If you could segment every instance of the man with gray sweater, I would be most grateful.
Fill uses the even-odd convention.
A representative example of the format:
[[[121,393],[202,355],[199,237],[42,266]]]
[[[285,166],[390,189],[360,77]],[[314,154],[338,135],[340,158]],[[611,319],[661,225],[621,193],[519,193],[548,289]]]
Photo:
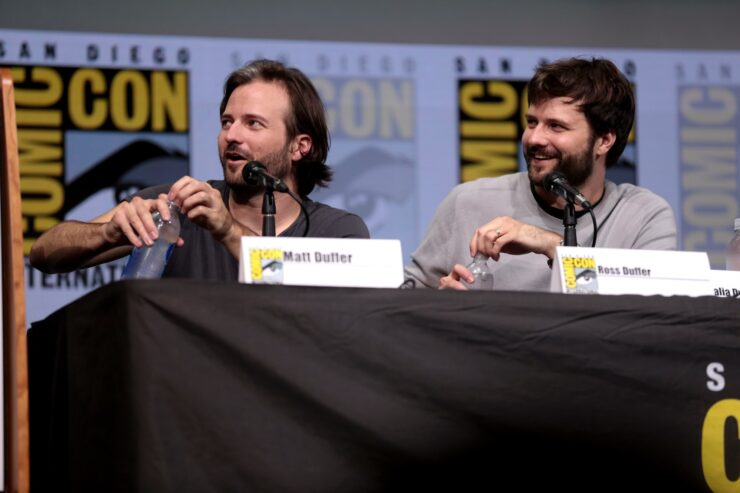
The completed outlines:
[[[474,280],[466,265],[477,252],[487,255],[494,278],[494,290],[548,291],[550,286],[551,262],[557,246],[562,244],[563,218],[566,199],[546,191],[543,181],[548,174],[558,172],[589,201],[596,219],[596,247],[669,250],[677,247],[677,235],[674,215],[668,203],[662,198],[646,189],[629,184],[618,185],[606,180],[606,169],[616,163],[624,150],[634,121],[635,110],[634,97],[630,83],[609,60],[601,59],[587,60],[575,58],[540,65],[528,86],[529,105],[522,144],[528,171],[495,178],[483,178],[456,186],[440,205],[426,234],[405,270],[406,278],[414,281],[417,287],[463,289]],[[590,246],[594,235],[593,223],[587,211],[576,206],[577,223],[576,234],[579,245]]]

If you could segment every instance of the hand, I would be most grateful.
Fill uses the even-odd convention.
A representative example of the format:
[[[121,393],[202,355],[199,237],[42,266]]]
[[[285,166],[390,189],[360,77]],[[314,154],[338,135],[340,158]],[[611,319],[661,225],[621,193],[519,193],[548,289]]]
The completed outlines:
[[[113,209],[111,219],[103,224],[103,236],[106,242],[113,245],[119,245],[128,241],[135,247],[146,245],[152,245],[158,237],[157,227],[152,217],[152,212],[158,210],[164,220],[170,220],[170,213],[167,203],[167,198],[163,193],[156,199],[144,199],[136,196],[129,202],[122,202]],[[178,245],[182,245],[182,239],[178,239]]]
[[[439,279],[438,289],[447,289],[466,290],[468,289],[463,282],[470,284],[474,283],[474,277],[470,271],[466,267],[461,264],[455,264],[453,270],[450,274]]]
[[[185,175],[173,184],[167,196],[168,199],[176,203],[182,213],[186,215],[190,221],[210,232],[217,241],[222,241],[231,232],[234,225],[232,217],[223,200],[220,192],[212,187],[207,183]]]
[[[555,233],[516,220],[507,216],[500,216],[476,230],[470,243],[470,252],[472,257],[480,251],[498,262],[501,253],[520,255],[528,253],[536,253],[543,254],[552,259],[555,254],[555,248],[561,243],[561,237]]]

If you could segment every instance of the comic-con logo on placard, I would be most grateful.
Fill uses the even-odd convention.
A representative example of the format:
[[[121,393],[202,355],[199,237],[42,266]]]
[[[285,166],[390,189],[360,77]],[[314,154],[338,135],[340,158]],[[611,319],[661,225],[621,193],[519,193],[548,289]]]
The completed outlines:
[[[575,257],[567,256],[562,259],[563,278],[565,284],[566,292],[575,293],[598,293],[598,286],[597,271],[595,261],[593,257]]]
[[[252,282],[259,284],[283,284],[284,257],[282,249],[264,249],[254,248],[249,250],[249,262]]]

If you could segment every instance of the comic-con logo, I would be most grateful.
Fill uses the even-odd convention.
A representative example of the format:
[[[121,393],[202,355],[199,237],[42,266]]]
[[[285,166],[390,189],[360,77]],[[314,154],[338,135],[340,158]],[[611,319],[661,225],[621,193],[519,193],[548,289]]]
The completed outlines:
[[[25,255],[36,238],[69,215],[86,219],[95,217],[142,187],[175,181],[189,170],[188,73],[184,71],[109,69],[74,67],[15,66],[11,68],[15,90]]]
[[[458,84],[460,181],[465,182],[484,177],[494,177],[516,172],[526,168],[521,150],[521,140],[526,124],[526,114],[528,109],[527,80],[481,79],[460,79]],[[636,154],[635,127],[629,134],[627,145],[620,159],[607,170],[607,178],[616,183],[629,183],[636,184]]]
[[[595,261],[593,257],[573,257],[567,256],[562,259],[563,276],[566,292],[583,293],[591,293],[598,292],[598,288],[597,271]]]
[[[487,176],[499,176],[515,172],[519,170],[520,138],[524,128],[523,116],[527,110],[526,80],[458,80],[459,128],[461,181],[468,181]]]
[[[249,250],[249,262],[252,282],[263,284],[283,284],[283,279],[284,257],[282,249],[268,249],[254,248]]]

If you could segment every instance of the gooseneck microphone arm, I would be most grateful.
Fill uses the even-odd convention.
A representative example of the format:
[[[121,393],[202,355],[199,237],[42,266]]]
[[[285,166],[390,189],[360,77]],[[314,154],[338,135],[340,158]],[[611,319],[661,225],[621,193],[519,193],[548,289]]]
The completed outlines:
[[[267,184],[265,189],[262,206],[263,221],[262,222],[262,236],[271,237],[276,236],[275,225],[275,215],[276,213],[275,200],[271,184]]]
[[[575,213],[575,207],[571,202],[567,202],[564,209],[563,220],[564,227],[563,246],[578,246],[576,230],[577,221]]]
[[[584,209],[591,209],[592,207],[590,202],[574,187],[569,184],[564,174],[559,172],[552,172],[545,176],[543,182],[543,186],[549,193],[563,197],[567,202],[580,206]]]
[[[543,186],[546,191],[552,194],[562,197],[566,200],[563,217],[564,231],[564,237],[563,242],[564,246],[577,246],[576,229],[577,220],[575,212],[575,205],[579,205],[590,213],[592,220],[594,229],[592,243],[591,247],[595,247],[597,232],[597,224],[591,203],[574,187],[569,184],[565,176],[559,172],[552,172],[545,176],[543,182]]]
[[[264,187],[264,194],[262,208],[263,219],[262,230],[262,236],[276,236],[275,218],[276,212],[275,200],[273,191],[277,191],[289,194],[299,205],[306,221],[306,226],[303,233],[304,238],[307,234],[310,226],[308,213],[302,200],[293,193],[283,181],[267,173],[266,167],[258,161],[253,160],[247,163],[242,170],[242,176],[245,182],[251,185]]]

